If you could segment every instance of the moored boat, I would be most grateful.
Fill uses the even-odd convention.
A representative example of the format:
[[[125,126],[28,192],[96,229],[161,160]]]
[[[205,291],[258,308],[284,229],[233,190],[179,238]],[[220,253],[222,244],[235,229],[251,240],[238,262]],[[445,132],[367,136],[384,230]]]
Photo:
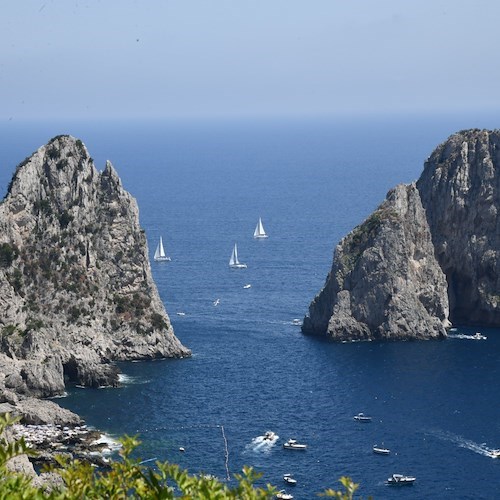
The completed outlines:
[[[388,455],[390,454],[390,450],[386,448],[378,446],[379,445],[374,445],[373,447],[373,451],[375,454]]]
[[[371,422],[372,418],[371,416],[365,415],[363,412],[359,413],[353,417],[356,420],[362,422]]]
[[[292,495],[288,493],[284,490],[280,490],[276,495],[277,500],[278,499],[285,500],[291,500],[294,498],[293,495]]]
[[[287,473],[283,475],[283,480],[288,484],[292,486],[294,486],[297,484],[297,480],[289,473]]]
[[[304,444],[298,443],[295,439],[290,439],[285,443],[283,445],[284,449],[297,450],[306,450],[308,445]]]
[[[387,479],[387,483],[390,485],[400,486],[411,485],[415,482],[416,478],[412,476],[407,476],[400,474],[392,474],[392,476]]]

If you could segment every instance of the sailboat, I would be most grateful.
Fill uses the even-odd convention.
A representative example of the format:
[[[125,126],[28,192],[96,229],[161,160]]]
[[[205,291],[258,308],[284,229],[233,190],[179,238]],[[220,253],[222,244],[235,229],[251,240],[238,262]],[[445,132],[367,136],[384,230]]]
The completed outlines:
[[[155,251],[154,258],[155,261],[170,261],[171,259],[165,253],[162,240],[162,238],[160,235],[160,239]]]
[[[261,218],[259,216],[259,220],[255,229],[254,234],[254,238],[260,239],[263,238],[268,238],[268,236],[265,231],[263,226]]]
[[[237,248],[237,244],[235,243],[231,256],[229,263],[229,267],[235,269],[247,268],[247,265],[243,263],[240,263],[238,259]]]

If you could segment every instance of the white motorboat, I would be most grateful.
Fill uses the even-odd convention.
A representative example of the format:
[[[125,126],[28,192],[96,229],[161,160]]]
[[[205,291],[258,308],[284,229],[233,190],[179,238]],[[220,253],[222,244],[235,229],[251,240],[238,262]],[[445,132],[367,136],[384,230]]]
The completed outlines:
[[[386,448],[378,446],[379,445],[374,445],[373,448],[373,452],[376,454],[384,455],[388,455],[390,454],[390,450]]]
[[[259,216],[259,220],[255,229],[253,237],[257,239],[261,239],[268,238],[268,236],[265,231],[263,226],[261,218]]]
[[[276,438],[276,434],[272,431],[266,431],[263,437],[263,441],[274,441]]]
[[[160,235],[160,239],[155,251],[154,258],[154,260],[159,262],[164,261],[171,261],[171,258],[166,255],[163,245],[162,238]]]
[[[297,484],[297,480],[290,474],[288,473],[283,475],[283,480],[288,484],[292,486],[294,486]]]
[[[237,244],[235,243],[231,256],[229,263],[229,267],[233,269],[238,269],[247,268],[247,265],[239,262],[238,257]]]
[[[500,450],[493,450],[490,452],[490,456],[493,458],[495,458],[500,459]]]
[[[291,500],[294,498],[292,494],[286,493],[286,491],[285,490],[281,490],[276,494],[276,498],[278,499],[285,500]]]
[[[359,413],[353,417],[356,420],[360,422],[366,422],[364,423],[371,422],[372,418],[371,416],[365,415],[363,412]]]
[[[295,450],[306,450],[308,445],[304,444],[298,443],[295,439],[290,439],[285,443],[283,445],[284,449]]]
[[[245,289],[247,289],[251,288],[251,284],[246,284],[242,287]]]
[[[474,339],[477,340],[486,340],[487,338],[487,337],[479,332],[476,332],[473,336]]]
[[[302,321],[298,318],[296,318],[292,320],[292,324],[296,326],[300,326],[302,325]]]
[[[411,485],[415,482],[416,478],[412,476],[407,476],[400,474],[392,474],[392,476],[387,479],[387,483],[390,485],[400,486]]]

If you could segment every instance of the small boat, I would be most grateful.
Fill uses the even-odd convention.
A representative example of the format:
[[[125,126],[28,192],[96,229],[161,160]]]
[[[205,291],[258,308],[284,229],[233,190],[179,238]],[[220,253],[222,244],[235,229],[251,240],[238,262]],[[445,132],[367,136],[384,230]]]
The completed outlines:
[[[377,446],[379,445],[374,445],[373,448],[373,452],[376,454],[384,455],[388,455],[390,454],[390,450],[386,448],[382,447]]]
[[[276,434],[274,432],[270,431],[266,431],[263,437],[263,440],[266,441],[272,441],[276,438]]]
[[[500,459],[500,450],[493,450],[490,452],[490,456],[493,458],[495,458]]]
[[[218,297],[213,303],[214,306],[218,306],[220,302],[220,300]]]
[[[179,316],[184,316],[187,314],[184,312],[177,312],[176,314]]]
[[[294,486],[297,484],[297,480],[293,478],[294,477],[290,474],[288,473],[283,475],[283,480],[288,484],[292,486]]]
[[[290,439],[285,443],[283,445],[284,449],[297,450],[306,450],[308,445],[304,444],[298,443],[295,439]]]
[[[387,483],[390,485],[400,486],[411,485],[415,482],[416,478],[411,476],[407,476],[399,474],[392,474],[392,476],[387,479]]]
[[[268,236],[265,231],[263,226],[261,218],[259,216],[259,220],[255,229],[253,237],[257,239],[261,239],[268,238]]]
[[[474,339],[477,340],[486,340],[487,338],[486,336],[481,334],[480,332],[476,332],[473,336]]]
[[[366,422],[364,423],[371,422],[372,418],[371,416],[366,415],[363,413],[359,413],[353,417],[356,420],[360,422]]]
[[[285,490],[281,490],[276,494],[276,498],[278,499],[285,500],[291,500],[294,498],[292,494],[286,493],[286,491]]]
[[[251,284],[246,284],[242,287],[245,289],[247,289],[251,288]]]
[[[229,267],[233,269],[238,269],[247,268],[247,265],[243,263],[240,263],[238,259],[237,244],[235,243],[231,256],[229,263]]]
[[[164,249],[162,241],[162,237],[160,235],[160,239],[155,251],[154,258],[154,260],[159,262],[164,261],[171,261],[171,258],[166,255]]]
[[[292,320],[292,324],[296,326],[300,326],[302,325],[302,321],[298,318],[296,318]]]

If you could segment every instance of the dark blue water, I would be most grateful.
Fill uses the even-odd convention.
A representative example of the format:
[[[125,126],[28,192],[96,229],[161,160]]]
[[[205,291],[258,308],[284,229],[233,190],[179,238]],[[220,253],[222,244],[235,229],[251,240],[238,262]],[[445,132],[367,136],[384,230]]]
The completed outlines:
[[[483,123],[446,120],[374,120],[348,123],[322,122],[101,124],[3,125],[0,158],[0,183],[4,192],[15,165],[54,134],[70,133],[83,139],[101,169],[106,158],[112,159],[126,187],[138,200],[151,251],[162,234],[171,263],[152,263],[153,274],[179,338],[194,351],[191,359],[121,364],[127,383],[119,389],[84,390],[73,387],[60,403],[82,415],[88,423],[115,435],[140,435],[140,457],[174,461],[194,472],[202,471],[226,478],[224,431],[229,451],[228,469],[232,476],[246,463],[264,473],[263,480],[283,488],[282,473],[291,472],[296,477],[295,498],[312,498],[326,487],[336,487],[339,476],[348,475],[360,484],[360,494],[377,498],[498,498],[500,461],[488,457],[488,450],[500,447],[500,332],[484,329],[485,342],[461,337],[475,332],[460,328],[457,337],[441,342],[333,344],[323,340],[303,336],[291,320],[304,316],[309,303],[323,284],[330,267],[334,245],[380,203],[391,186],[416,179],[432,149],[454,131],[467,126],[495,127],[486,117]],[[393,472],[415,475],[418,482],[410,488],[395,491],[383,483]],[[281,437],[275,446],[268,448],[256,447],[253,439],[271,429]],[[238,242],[240,258],[249,268],[235,271],[227,267],[233,243]],[[309,444],[305,453],[285,451],[281,444],[291,436]],[[259,215],[271,238],[256,242],[252,237]],[[361,411],[374,416],[370,424],[359,424],[351,417]],[[393,452],[387,457],[372,454],[374,443],[383,444]]]

